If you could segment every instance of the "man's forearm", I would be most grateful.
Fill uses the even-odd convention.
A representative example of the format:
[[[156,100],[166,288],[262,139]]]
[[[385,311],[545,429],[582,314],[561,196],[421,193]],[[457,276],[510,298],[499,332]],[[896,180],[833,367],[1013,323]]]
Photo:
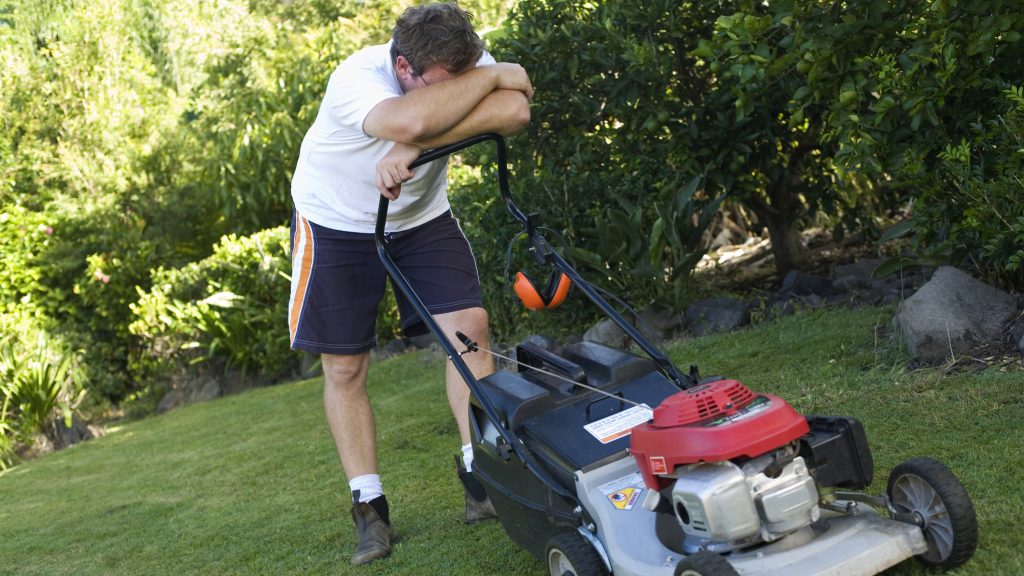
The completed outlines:
[[[434,148],[457,142],[476,135],[491,132],[507,135],[517,132],[525,127],[530,121],[529,101],[523,93],[516,90],[496,90],[488,95],[460,121],[444,132],[422,138],[410,143],[425,149]]]
[[[469,115],[481,101],[494,91],[497,85],[494,72],[483,67],[472,70],[452,79],[411,91],[400,97],[386,100],[373,109],[364,122],[364,129],[369,135],[386,140],[416,144],[418,139],[435,137],[451,129]]]

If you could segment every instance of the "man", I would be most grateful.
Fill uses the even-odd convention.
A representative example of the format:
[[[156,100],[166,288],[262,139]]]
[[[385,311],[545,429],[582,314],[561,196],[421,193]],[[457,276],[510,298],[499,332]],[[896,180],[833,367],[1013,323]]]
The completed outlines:
[[[452,4],[431,4],[407,9],[397,20],[391,43],[362,49],[341,63],[331,76],[318,116],[304,139],[292,184],[292,195],[296,210],[293,219],[293,272],[289,319],[292,347],[321,354],[325,378],[324,402],[327,420],[353,496],[352,514],[360,539],[352,563],[363,564],[388,555],[396,534],[390,524],[389,510],[377,468],[374,418],[365,388],[370,351],[375,345],[376,308],[384,293],[386,273],[378,259],[373,238],[379,193],[391,200],[386,231],[391,253],[447,336],[455,343],[454,332],[461,331],[487,348],[489,337],[475,262],[469,244],[450,212],[446,191],[446,161],[439,160],[410,171],[408,167],[423,151],[489,131],[509,135],[529,123],[529,103],[533,90],[526,72],[516,64],[495,62],[484,50],[467,13]],[[465,470],[455,462],[466,491],[467,523],[495,516],[484,491],[471,475],[472,456],[468,418],[469,389],[449,361],[446,371],[446,393],[460,432]],[[401,294],[397,294],[405,333],[423,331],[423,324]],[[493,362],[486,354],[465,357],[474,375],[481,377],[493,371]]]

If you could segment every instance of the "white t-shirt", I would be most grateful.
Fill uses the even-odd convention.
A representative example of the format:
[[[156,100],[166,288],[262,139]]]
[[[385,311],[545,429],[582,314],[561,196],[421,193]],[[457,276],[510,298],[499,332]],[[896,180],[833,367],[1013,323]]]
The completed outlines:
[[[363,131],[364,120],[373,108],[382,101],[404,95],[390,57],[390,43],[361,49],[341,63],[332,74],[315,121],[304,138],[292,183],[291,194],[297,211],[306,218],[322,226],[337,230],[366,233],[374,232],[380,196],[375,183],[375,165],[393,146],[392,142],[371,137]],[[447,194],[447,159],[441,159],[415,169],[415,177],[403,184],[399,199],[390,203],[386,228],[388,232],[408,229],[424,223],[442,214],[449,209]],[[486,51],[476,66],[493,64],[495,60]]]

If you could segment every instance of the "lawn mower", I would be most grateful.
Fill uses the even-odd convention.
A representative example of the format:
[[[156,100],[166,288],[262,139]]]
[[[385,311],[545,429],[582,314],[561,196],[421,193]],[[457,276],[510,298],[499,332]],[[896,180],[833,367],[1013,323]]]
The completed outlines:
[[[522,225],[534,260],[553,268],[561,280],[550,283],[541,301],[568,281],[613,320],[639,348],[641,354],[586,340],[552,350],[528,341],[516,346],[514,370],[501,370],[477,380],[462,359],[463,354],[491,353],[460,333],[458,343],[449,341],[390,257],[384,228],[389,200],[381,198],[375,234],[379,256],[393,281],[417,310],[471,390],[470,422],[474,457],[473,474],[484,484],[507,536],[545,564],[551,576],[587,576],[872,575],[913,557],[928,565],[948,569],[968,561],[977,546],[977,525],[973,506],[964,487],[946,466],[930,458],[915,458],[894,467],[884,494],[863,493],[873,480],[873,463],[864,428],[854,417],[801,415],[777,395],[754,392],[733,378],[701,378],[695,366],[683,374],[662,351],[629,322],[538,233],[538,216],[524,214],[511,199],[504,139],[497,134],[485,134],[421,154],[412,168],[488,140],[496,144],[499,187],[508,212]]]

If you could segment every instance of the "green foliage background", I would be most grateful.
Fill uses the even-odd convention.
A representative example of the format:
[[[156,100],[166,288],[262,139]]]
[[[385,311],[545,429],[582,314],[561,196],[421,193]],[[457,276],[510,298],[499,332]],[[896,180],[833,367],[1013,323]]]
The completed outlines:
[[[1024,53],[1024,6],[1009,0],[823,3],[805,0],[691,2],[687,1],[480,0],[461,3],[475,13],[496,57],[525,64],[537,88],[530,129],[510,140],[514,195],[525,211],[541,213],[546,235],[596,283],[637,306],[681,309],[694,292],[690,277],[720,206],[742,206],[772,239],[779,272],[800,266],[805,255],[797,234],[809,225],[875,238],[894,216],[910,216],[881,239],[910,235],[912,252],[893,265],[925,261],[961,264],[1007,287],[1024,287],[1024,212],[1020,174],[1024,118],[1019,72]],[[0,342],[5,342],[5,399],[17,397],[12,383],[38,364],[51,414],[132,405],[167,383],[170,373],[214,367],[283,379],[294,373],[299,359],[284,346],[290,180],[299,145],[315,114],[328,76],[338,62],[358,47],[387,40],[392,21],[412,1],[356,0],[169,0],[0,0]],[[453,162],[452,200],[474,245],[497,338],[506,341],[526,332],[578,333],[594,313],[577,297],[555,314],[528,314],[511,299],[507,272],[525,268],[541,283],[547,272],[530,267],[496,193],[492,150],[478,149]],[[6,444],[32,442],[27,408],[8,408],[0,431]],[[394,302],[390,298],[380,312],[379,333],[385,338],[396,335]]]
[[[217,0],[77,2],[0,2],[0,243],[5,280],[0,288],[1,336],[23,355],[32,347],[23,322],[46,335],[51,362],[75,361],[77,386],[89,388],[96,407],[133,401],[157,383],[151,378],[199,355],[241,369],[280,377],[295,360],[286,347],[279,351],[286,324],[273,325],[288,294],[286,273],[238,281],[225,277],[224,264],[259,273],[262,255],[251,249],[261,230],[286,224],[290,216],[289,183],[302,136],[315,115],[326,79],[337,63],[357,47],[387,40],[393,19],[408,3],[374,1],[284,3],[271,1]],[[219,282],[236,290],[235,308],[194,312],[210,295],[202,290]],[[152,321],[159,293],[192,312],[191,320]],[[500,1],[466,3],[491,22],[504,10]],[[187,347],[170,353],[156,342],[161,334],[177,330],[172,340]],[[274,262],[287,261],[286,244],[271,242]],[[200,282],[186,271],[192,262],[210,276]],[[226,253],[243,253],[248,261],[217,260]]]

